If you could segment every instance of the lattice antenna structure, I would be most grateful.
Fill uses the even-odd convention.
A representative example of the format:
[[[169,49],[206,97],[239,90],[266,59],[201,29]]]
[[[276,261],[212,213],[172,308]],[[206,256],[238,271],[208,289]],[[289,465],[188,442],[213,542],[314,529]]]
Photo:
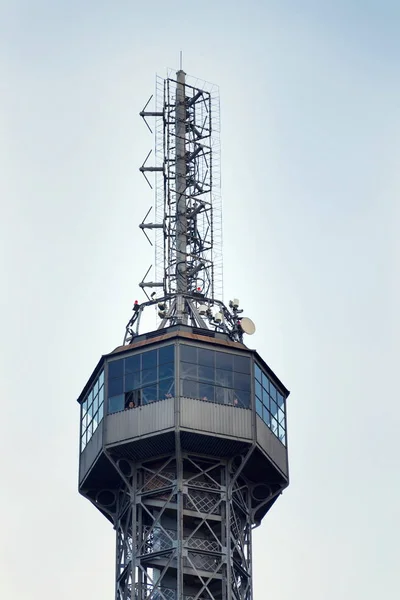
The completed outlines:
[[[150,209],[139,226],[155,249],[155,281],[148,279],[151,267],[147,271],[139,285],[147,296],[147,301],[140,304],[136,302],[133,308],[133,314],[126,327],[124,345],[130,344],[138,333],[141,315],[146,306],[158,305],[159,329],[178,324],[189,325],[204,329],[212,329],[229,334],[232,340],[242,341],[243,333],[241,311],[238,306],[238,301],[231,301],[227,308],[222,300],[222,226],[220,188],[220,123],[218,87],[189,77],[180,69],[174,77],[171,71],[166,79],[156,78],[155,110],[148,110],[152,95],[140,114],[152,134],[153,132],[148,120],[155,119],[155,164],[151,166],[148,161],[153,151],[149,152],[140,169],[150,187],[154,188],[149,177],[154,174],[155,188],[155,222],[148,221]],[[151,231],[154,236],[154,243],[147,233]]]

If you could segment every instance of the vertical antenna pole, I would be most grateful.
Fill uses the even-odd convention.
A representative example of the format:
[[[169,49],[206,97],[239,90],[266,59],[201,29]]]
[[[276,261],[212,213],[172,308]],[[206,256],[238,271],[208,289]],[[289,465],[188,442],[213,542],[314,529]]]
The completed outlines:
[[[187,316],[184,315],[184,308],[182,294],[188,293],[187,270],[187,218],[186,195],[186,134],[185,79],[186,75],[184,71],[180,70],[177,73],[176,96],[175,125],[176,146],[175,165],[176,209],[176,256],[177,260],[176,267],[177,289],[177,321],[182,323],[187,321]]]

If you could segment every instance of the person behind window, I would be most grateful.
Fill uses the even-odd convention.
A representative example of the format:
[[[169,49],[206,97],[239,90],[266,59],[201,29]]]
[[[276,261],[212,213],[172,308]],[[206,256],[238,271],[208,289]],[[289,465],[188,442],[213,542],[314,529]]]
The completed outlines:
[[[132,409],[136,407],[135,403],[131,400],[128,404],[125,409],[126,410]]]

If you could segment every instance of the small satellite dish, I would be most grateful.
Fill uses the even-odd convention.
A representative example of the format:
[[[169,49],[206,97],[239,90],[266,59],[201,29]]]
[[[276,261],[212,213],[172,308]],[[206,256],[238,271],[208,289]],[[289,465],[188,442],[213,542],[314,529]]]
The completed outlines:
[[[245,317],[243,317],[240,322],[240,325],[244,333],[251,335],[255,333],[256,329],[254,322],[249,318]]]

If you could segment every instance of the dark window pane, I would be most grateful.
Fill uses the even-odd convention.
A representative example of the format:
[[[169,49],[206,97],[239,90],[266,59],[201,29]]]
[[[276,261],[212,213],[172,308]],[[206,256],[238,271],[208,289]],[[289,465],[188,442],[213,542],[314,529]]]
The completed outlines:
[[[199,396],[202,400],[212,402],[214,402],[214,386],[206,383],[199,383]]]
[[[262,398],[264,406],[268,408],[269,410],[269,394],[263,389]]]
[[[174,363],[166,363],[159,366],[159,380],[167,378],[175,376],[174,375]]]
[[[250,375],[234,372],[234,388],[237,389],[245,390],[250,392]]]
[[[99,384],[97,379],[95,383],[94,382],[93,390],[93,394],[94,396],[97,395],[99,387]]]
[[[118,378],[116,379],[110,379],[108,383],[108,396],[115,396],[121,394],[123,391],[123,380],[122,378]]]
[[[274,385],[270,381],[270,395],[276,402],[277,396],[277,391]]]
[[[217,384],[222,386],[229,387],[233,387],[233,373],[232,371],[228,371],[221,369],[216,369],[216,376],[215,380]]]
[[[212,350],[198,348],[198,364],[201,365],[210,367],[214,367],[215,365],[215,352]]]
[[[199,381],[209,382],[210,383],[214,383],[215,370],[212,367],[199,365],[198,370],[198,377]]]
[[[254,367],[255,371],[255,376],[257,380],[261,383],[262,379],[262,373],[260,368],[256,363]]]
[[[99,395],[99,404],[101,404],[103,402],[104,398],[104,385],[100,388],[99,392],[98,397]]]
[[[270,410],[271,414],[275,419],[277,416],[277,411],[278,413],[277,405],[271,398],[270,405]]]
[[[284,410],[284,399],[281,393],[278,390],[277,395],[277,402],[280,409]]]
[[[99,376],[99,386],[103,385],[104,383],[104,371],[102,371]]]
[[[157,350],[151,350],[153,351],[144,352],[142,355],[142,369],[149,369],[153,368],[157,366]]]
[[[271,421],[271,419],[269,411],[264,406],[263,411],[263,419],[266,424],[270,427]]]
[[[118,377],[122,377],[123,373],[123,359],[119,360],[113,361],[108,364],[108,377],[111,378]]]
[[[125,359],[125,374],[131,374],[140,371],[141,365],[141,356],[142,355],[138,354],[137,355],[131,356]]]
[[[269,390],[269,380],[267,376],[262,371],[262,385],[268,392]]]
[[[258,415],[262,418],[263,416],[263,407],[262,403],[259,398],[256,398],[256,410]]]
[[[142,371],[142,386],[145,386],[151,383],[153,383],[157,381],[157,369],[155,366],[154,368],[148,369]]]
[[[219,387],[215,387],[215,401],[222,404],[229,404],[233,405],[233,390],[228,388]]]
[[[261,383],[259,383],[256,379],[255,384],[255,391],[256,395],[260,398],[262,398],[262,388]]]
[[[98,417],[100,422],[103,418],[104,410],[104,406],[102,403],[99,408]]]
[[[197,379],[198,377],[198,368],[197,364],[182,362],[181,365],[181,372],[180,374],[182,379],[186,378]]]
[[[120,394],[120,395],[108,398],[108,414],[111,414],[120,411],[124,409],[124,394]]]
[[[250,404],[250,391],[236,390],[235,389],[234,394],[234,405],[237,405],[243,408],[249,408]],[[237,401],[236,403],[235,401],[236,399]]]
[[[236,356],[235,354],[234,359],[234,371],[243,373],[250,374],[250,360],[248,357],[240,356]]]
[[[233,355],[227,353],[221,352],[216,352],[216,368],[219,369],[232,370],[233,368]]]
[[[96,395],[95,399],[94,397],[93,408],[93,412],[96,413],[98,409],[99,404],[98,399],[98,395]]]
[[[180,347],[180,360],[186,362],[197,363],[197,348],[195,347],[184,344],[183,343]]]
[[[158,351],[159,355],[159,363],[160,365],[166,363],[173,362],[174,360],[174,349],[175,349],[174,345],[168,345],[170,346],[165,346],[161,348],[160,347]]]
[[[190,380],[181,380],[181,383],[182,395],[185,396],[193,398],[199,398],[198,384],[197,382]]]
[[[170,379],[165,379],[161,381],[160,380],[159,387],[159,395],[158,393],[159,400],[168,399],[166,398],[174,397],[174,379],[172,378]]]
[[[147,404],[158,400],[158,394],[157,385],[152,385],[154,386],[149,386],[142,389],[142,405]]]
[[[141,374],[142,373],[138,372],[137,373],[133,373],[131,374],[125,375],[125,383],[124,392],[128,392],[132,390],[137,389],[142,386],[141,385]]]

